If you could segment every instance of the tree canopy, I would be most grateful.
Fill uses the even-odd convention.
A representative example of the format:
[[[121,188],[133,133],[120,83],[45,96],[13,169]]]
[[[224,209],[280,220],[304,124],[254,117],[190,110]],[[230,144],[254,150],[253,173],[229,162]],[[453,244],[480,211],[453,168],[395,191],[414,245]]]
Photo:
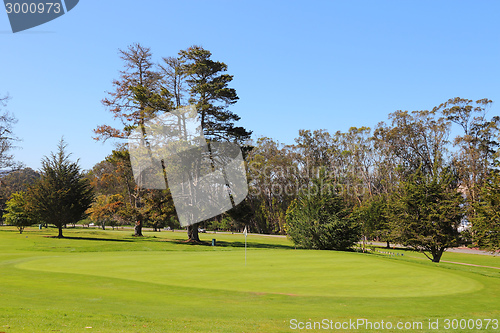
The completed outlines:
[[[93,200],[93,190],[89,182],[81,172],[78,163],[69,160],[70,155],[66,153],[66,145],[62,139],[59,144],[57,153],[51,153],[50,157],[45,157],[42,161],[41,178],[34,184],[28,188],[26,200],[30,202],[34,214],[46,223],[56,226],[59,230],[58,238],[63,238],[63,226],[72,223],[76,223],[85,216],[85,212],[90,206]]]
[[[0,97],[0,175],[11,171],[14,167],[18,165],[14,160],[14,157],[11,152],[14,147],[14,143],[19,140],[14,134],[13,129],[13,125],[18,121],[11,113],[4,109],[7,105],[10,98],[8,94]]]
[[[393,239],[399,243],[424,253],[429,252],[431,257],[427,256],[434,262],[439,262],[443,253],[447,248],[459,245],[459,238],[458,227],[464,215],[462,208],[464,200],[458,189],[458,184],[451,170],[446,169],[437,175],[426,174],[419,168],[414,174],[400,184],[395,192],[391,197],[389,201],[388,213],[392,230]]]

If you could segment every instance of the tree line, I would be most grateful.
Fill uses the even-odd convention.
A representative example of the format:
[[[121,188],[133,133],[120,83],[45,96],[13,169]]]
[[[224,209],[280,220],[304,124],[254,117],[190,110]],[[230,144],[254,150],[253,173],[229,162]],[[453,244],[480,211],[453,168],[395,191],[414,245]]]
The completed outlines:
[[[157,230],[166,227],[179,228],[170,190],[147,190],[136,185],[125,140],[135,128],[157,116],[183,106],[195,105],[207,142],[228,141],[236,143],[243,148],[250,192],[244,202],[226,213],[188,228],[189,241],[199,242],[198,227],[216,230],[241,230],[246,226],[258,233],[287,234],[299,247],[347,250],[359,241],[377,240],[389,243],[398,243],[425,253],[430,259],[437,262],[446,248],[464,243],[494,251],[500,248],[500,177],[498,167],[500,116],[487,117],[492,100],[484,99],[475,101],[456,97],[428,110],[394,112],[374,128],[354,127],[345,132],[338,131],[332,134],[325,130],[300,130],[294,144],[284,145],[271,138],[250,139],[251,131],[235,125],[240,118],[229,109],[238,99],[235,89],[228,87],[234,76],[227,74],[227,64],[212,60],[212,54],[198,45],[180,51],[176,57],[164,57],[158,64],[153,61],[151,49],[138,44],[134,44],[119,52],[124,66],[102,103],[122,125],[103,124],[94,130],[94,138],[100,141],[115,140],[117,147],[106,159],[84,173],[69,160],[62,141],[57,154],[45,159],[40,174],[27,169],[19,171],[28,182],[39,184],[62,177],[77,188],[82,198],[81,209],[48,224],[63,225],[86,216],[100,225],[134,224],[136,236],[141,236],[143,226],[150,226]],[[36,202],[33,186],[18,187],[17,191],[3,194],[4,218],[13,222],[17,207],[28,207],[30,202]],[[7,149],[0,152],[2,171],[12,166],[13,160]],[[10,134],[14,120],[7,112],[0,121]],[[72,199],[62,206],[57,209],[69,213]],[[13,139],[0,132],[0,138],[12,146]],[[13,173],[3,177],[2,181],[7,184]],[[40,190],[39,199],[49,194]]]
[[[474,101],[456,97],[429,110],[417,111],[397,111],[390,114],[386,122],[380,122],[373,130],[367,127],[352,127],[348,131],[331,134],[324,130],[311,131],[301,130],[293,145],[282,145],[270,138],[260,138],[248,156],[250,184],[255,190],[246,202],[253,210],[252,222],[259,231],[290,234],[296,243],[303,243],[312,248],[335,248],[341,243],[331,244],[331,239],[343,240],[351,236],[336,237],[347,230],[360,233],[358,238],[399,243],[430,255],[431,260],[438,261],[446,248],[465,243],[492,250],[499,249],[500,234],[498,178],[499,116],[488,118],[487,112],[493,101],[486,99]],[[325,228],[330,230],[330,241],[325,240]]]

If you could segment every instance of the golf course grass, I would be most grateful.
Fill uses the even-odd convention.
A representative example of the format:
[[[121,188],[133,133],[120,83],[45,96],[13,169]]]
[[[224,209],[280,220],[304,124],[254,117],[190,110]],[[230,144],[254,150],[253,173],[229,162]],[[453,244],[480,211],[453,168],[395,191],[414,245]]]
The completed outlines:
[[[355,329],[322,329],[316,325],[316,331],[404,332],[500,332],[500,327],[487,319],[500,320],[500,268],[500,257],[445,252],[441,264],[430,263],[422,254],[401,250],[390,250],[391,255],[381,249],[373,253],[297,250],[286,238],[249,235],[245,264],[244,236],[240,234],[200,234],[206,245],[185,244],[186,232],[146,232],[144,238],[133,238],[131,230],[64,229],[65,239],[55,239],[56,230],[29,228],[21,235],[12,227],[0,227],[0,332],[288,332],[313,330],[294,328],[292,323],[336,322],[340,323],[365,319],[373,323],[422,323],[421,329],[370,329],[360,325]],[[452,319],[474,320],[473,328],[451,328]],[[217,238],[217,247],[209,246],[212,238]],[[428,327],[438,319],[438,330]],[[446,319],[450,319],[450,329],[446,329]],[[482,266],[486,267],[460,265],[455,262]]]

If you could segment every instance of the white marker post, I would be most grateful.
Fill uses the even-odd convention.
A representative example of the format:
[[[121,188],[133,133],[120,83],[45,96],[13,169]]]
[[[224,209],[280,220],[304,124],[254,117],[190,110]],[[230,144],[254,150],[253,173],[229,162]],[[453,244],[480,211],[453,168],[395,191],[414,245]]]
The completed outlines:
[[[247,257],[246,253],[247,245],[247,228],[245,225],[245,228],[243,232],[243,233],[245,236],[245,267],[246,265],[246,261]]]

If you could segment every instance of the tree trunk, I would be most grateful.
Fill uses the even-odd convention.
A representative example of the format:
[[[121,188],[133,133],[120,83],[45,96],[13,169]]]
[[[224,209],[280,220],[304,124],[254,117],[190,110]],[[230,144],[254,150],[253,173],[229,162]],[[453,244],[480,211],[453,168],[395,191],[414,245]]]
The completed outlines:
[[[191,225],[187,227],[188,239],[190,241],[196,242],[200,242],[199,236],[198,233],[198,226],[196,225]]]
[[[386,248],[389,249],[390,247],[390,242],[388,241],[385,242],[387,243]]]
[[[135,226],[135,232],[134,236],[138,237],[142,237],[143,236],[142,233],[142,222],[141,220],[137,220]]]
[[[436,249],[431,251],[433,258],[432,257],[432,262],[434,262],[439,263],[441,258],[444,251],[444,248],[438,248]]]
[[[58,229],[59,229],[58,239],[59,238],[63,238],[63,227],[61,224]]]

